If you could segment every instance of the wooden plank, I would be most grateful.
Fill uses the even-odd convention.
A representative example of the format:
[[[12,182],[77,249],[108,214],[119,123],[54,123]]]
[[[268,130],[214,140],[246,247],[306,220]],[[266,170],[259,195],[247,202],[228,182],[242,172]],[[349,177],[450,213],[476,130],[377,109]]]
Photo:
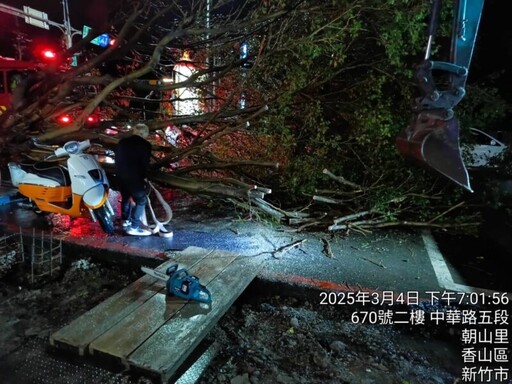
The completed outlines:
[[[74,350],[76,349],[79,355],[83,355],[86,349],[91,342],[109,329],[143,304],[159,291],[161,287],[153,288],[158,280],[152,277],[145,275],[136,281],[101,303],[50,336],[50,345],[57,347],[65,347]],[[175,252],[168,254],[174,258],[162,264],[157,269],[164,271],[169,266],[177,262],[181,263],[184,262],[191,263],[195,260],[199,260],[209,255],[212,251],[196,247],[191,247],[179,252]]]
[[[264,258],[239,257],[225,269],[207,286],[212,295],[212,305],[206,313],[199,303],[195,303],[185,306],[163,325],[135,351],[129,356],[127,361],[132,369],[149,372],[151,376],[157,376],[161,378],[162,383],[167,383],[185,360],[243,291],[257,274]]]
[[[89,347],[89,352],[94,355],[101,354],[105,355],[109,358],[116,358],[126,365],[125,359],[180,309],[187,305],[188,301],[168,295],[165,286],[165,281],[156,283],[161,289],[145,302],[125,317],[106,332],[91,343]],[[192,267],[188,269],[189,273],[198,276],[202,284],[207,284],[223,271],[239,255],[220,251],[215,251]]]

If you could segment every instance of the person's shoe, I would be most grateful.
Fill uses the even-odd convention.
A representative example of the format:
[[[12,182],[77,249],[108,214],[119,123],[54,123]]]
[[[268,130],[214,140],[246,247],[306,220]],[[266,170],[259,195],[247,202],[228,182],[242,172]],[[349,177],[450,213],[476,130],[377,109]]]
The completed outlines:
[[[126,234],[136,236],[148,236],[152,234],[152,232],[148,229],[138,226],[131,226],[127,228],[126,229]]]
[[[122,223],[122,227],[125,229],[131,226],[131,221],[129,220],[124,220]]]

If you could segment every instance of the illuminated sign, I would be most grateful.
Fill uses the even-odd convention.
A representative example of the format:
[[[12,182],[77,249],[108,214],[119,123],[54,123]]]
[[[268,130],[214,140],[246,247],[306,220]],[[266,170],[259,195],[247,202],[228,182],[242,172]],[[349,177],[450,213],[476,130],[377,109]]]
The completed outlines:
[[[108,46],[110,42],[110,38],[109,34],[104,33],[96,37],[92,40],[89,42],[92,44],[97,45],[104,48]],[[85,38],[89,33],[92,29],[91,27],[84,25],[83,28],[82,34],[82,38]]]

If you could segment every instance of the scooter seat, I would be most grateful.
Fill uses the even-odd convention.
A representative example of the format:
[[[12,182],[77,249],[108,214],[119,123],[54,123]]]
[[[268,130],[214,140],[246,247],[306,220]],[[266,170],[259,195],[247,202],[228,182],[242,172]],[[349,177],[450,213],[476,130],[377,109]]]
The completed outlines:
[[[57,182],[63,186],[70,186],[71,182],[68,171],[62,166],[54,162],[38,161],[40,162],[25,161],[19,164],[22,169],[27,172],[35,174],[38,176],[50,179]]]

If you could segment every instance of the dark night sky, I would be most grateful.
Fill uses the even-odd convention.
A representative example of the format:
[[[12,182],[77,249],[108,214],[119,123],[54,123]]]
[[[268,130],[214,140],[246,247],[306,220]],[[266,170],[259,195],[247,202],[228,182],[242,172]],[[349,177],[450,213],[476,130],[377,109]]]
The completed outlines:
[[[474,57],[470,71],[469,80],[479,80],[479,77],[502,69],[506,74],[502,79],[507,84],[502,84],[500,88],[507,93],[507,99],[512,100],[512,74],[511,70],[512,62],[512,24],[510,20],[510,14],[508,11],[509,2],[501,0],[487,0],[485,4],[481,22],[477,44],[475,48]]]
[[[61,37],[63,33],[56,27],[51,27],[47,30],[29,25],[25,23],[24,19],[0,12],[0,55],[7,56],[14,56],[14,51],[12,45],[16,35],[16,31],[20,31],[26,34],[32,39],[34,43],[42,42],[46,42],[50,43],[55,42],[56,38]],[[93,27],[100,25],[107,13],[107,0],[68,0],[68,5],[70,16],[71,26],[76,29],[81,30],[84,24]],[[60,0],[0,0],[1,3],[18,9],[23,10],[23,6],[28,6],[34,9],[47,13],[49,20],[62,24],[64,23],[63,8]]]
[[[476,65],[483,61],[494,61],[498,65],[503,59],[512,57],[512,46],[510,42],[512,38],[512,27],[506,5],[507,1],[501,0],[486,0],[483,13],[479,37],[475,52]],[[50,31],[28,25],[20,18],[0,12],[0,55],[7,55],[17,30],[26,33],[32,38],[53,38],[62,34],[56,27],[50,27]],[[71,26],[81,31],[84,23],[90,26],[98,26],[107,14],[108,0],[67,0],[70,13]],[[3,4],[20,9],[25,5],[47,13],[50,20],[63,24],[63,13],[61,0],[0,0]],[[484,56],[485,60],[481,60],[476,56]]]
[[[479,80],[490,73],[499,70],[510,72],[509,68],[512,63],[512,24],[509,16],[507,4],[510,1],[500,0],[486,0],[478,38],[470,71],[469,82]],[[57,45],[56,38],[63,35],[57,27],[50,27],[49,31],[26,24],[23,19],[0,12],[0,55],[7,56],[14,56],[13,43],[17,31],[24,32],[33,40],[33,44],[52,42]],[[94,27],[100,24],[106,15],[108,0],[67,0],[70,11],[71,26],[81,31],[84,24]],[[63,24],[63,13],[61,0],[0,0],[1,3],[20,9],[25,5],[47,13],[50,20]],[[508,74],[504,80],[508,84],[503,84],[503,88],[509,92],[510,99],[512,99],[512,74]]]

